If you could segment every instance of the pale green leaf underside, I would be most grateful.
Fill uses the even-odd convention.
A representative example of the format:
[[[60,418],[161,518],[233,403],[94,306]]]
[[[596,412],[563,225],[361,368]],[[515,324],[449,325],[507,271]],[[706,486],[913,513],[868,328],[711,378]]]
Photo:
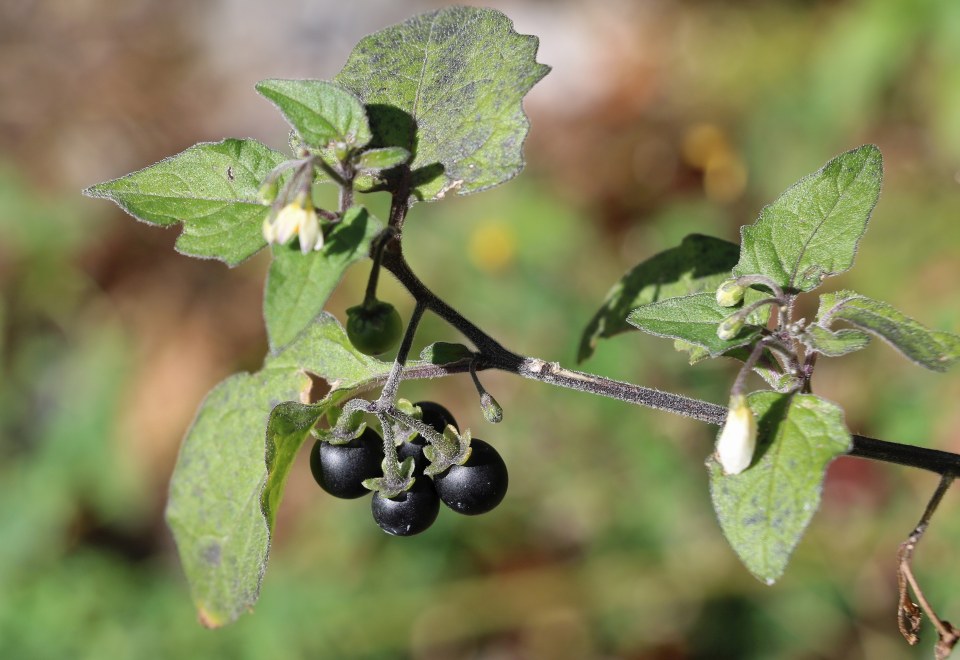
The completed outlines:
[[[664,299],[715,290],[722,281],[728,278],[738,256],[738,246],[725,240],[697,234],[692,234],[685,237],[679,246],[661,252],[639,264],[623,276],[608,293],[602,305],[584,330],[578,351],[578,361],[583,361],[592,354],[599,339],[608,338],[632,329],[627,320],[629,312],[641,306]]]
[[[252,607],[257,598],[269,551],[271,527],[295,447],[299,448],[309,428],[302,416],[276,423],[264,441],[271,410],[283,401],[298,400],[312,385],[307,370],[327,380],[334,389],[347,387],[387,373],[389,365],[355,352],[335,318],[325,313],[287,349],[267,359],[261,372],[231,376],[213,389],[202,404],[182,446],[171,483],[166,515],[202,622],[213,627],[228,623]],[[272,462],[268,469],[264,456]]]
[[[869,344],[870,337],[867,333],[853,329],[842,329],[838,331],[832,331],[817,324],[813,324],[806,328],[799,338],[808,349],[829,357],[837,357],[863,349]]]
[[[385,148],[373,149],[363,152],[357,161],[356,166],[359,170],[364,170],[373,172],[377,172],[395,167],[408,161],[410,157],[410,153],[407,149],[400,147],[383,147]]]
[[[123,177],[94,186],[84,191],[88,196],[111,199],[138,220],[162,226],[183,223],[183,231],[176,243],[177,250],[191,256],[220,259],[233,267],[264,247],[262,223],[270,209],[257,201],[257,192],[263,180],[272,169],[286,160],[286,156],[253,140],[228,139],[217,143],[201,143],[151,166]]]
[[[753,225],[742,227],[740,260],[734,269],[736,275],[763,274],[777,282],[783,288],[800,291],[808,291],[818,286],[824,278],[844,272],[852,266],[859,241],[879,196],[882,178],[882,156],[874,145],[866,145],[841,155],[827,163],[823,168],[794,184],[775,201],[763,209],[759,218]]]
[[[878,336],[915,363],[935,371],[945,371],[960,359],[960,336],[946,332],[930,330],[885,302],[874,300],[851,291],[840,292],[821,295],[819,317],[827,322],[842,320]]]
[[[307,145],[314,147],[324,147],[338,140],[357,148],[366,145],[372,137],[364,106],[354,95],[331,82],[316,80],[286,80],[272,79],[258,82],[255,88],[258,92],[277,106]]]
[[[264,297],[264,314],[271,352],[276,351],[292,341],[321,311],[346,270],[350,265],[369,256],[371,242],[384,226],[363,207],[355,206],[349,210],[327,235],[323,250],[302,254],[296,242],[274,247],[273,258],[267,278]]]
[[[751,409],[757,417],[759,432],[757,449],[753,464],[739,475],[726,475],[714,456],[707,461],[712,499],[723,532],[737,554],[752,574],[765,583],[771,584],[781,576],[793,552],[819,505],[826,468],[833,459],[850,451],[852,441],[844,423],[842,410],[833,403],[812,395],[792,395],[769,392],[755,392],[748,397]]]
[[[764,307],[751,314],[749,320],[757,325],[747,324],[734,339],[722,340],[717,335],[717,327],[720,322],[735,312],[734,308],[721,307],[716,303],[715,294],[710,292],[661,300],[635,309],[628,317],[628,322],[636,328],[653,335],[680,340],[706,349],[712,357],[716,357],[732,349],[749,344],[757,338],[769,314],[769,307]],[[751,298],[762,293],[749,291]],[[682,343],[677,349],[684,349]]]
[[[373,147],[403,146],[412,153],[412,198],[419,200],[437,199],[453,188],[461,195],[484,190],[513,178],[524,167],[521,150],[529,125],[521,105],[525,93],[550,70],[535,60],[538,38],[515,33],[508,18],[496,10],[464,7],[449,7],[426,13],[366,37],[356,46],[335,81],[356,94],[367,106],[374,137]]]

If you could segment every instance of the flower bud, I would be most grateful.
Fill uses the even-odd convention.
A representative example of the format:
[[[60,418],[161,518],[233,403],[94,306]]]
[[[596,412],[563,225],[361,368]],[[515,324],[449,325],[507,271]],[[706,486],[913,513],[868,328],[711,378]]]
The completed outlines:
[[[736,279],[728,279],[720,284],[716,291],[716,300],[719,305],[723,307],[732,307],[740,303],[743,299],[746,288],[738,283]]]
[[[744,325],[744,320],[741,314],[735,314],[723,320],[718,326],[716,333],[719,338],[725,341],[733,339],[740,331]]]
[[[301,221],[299,233],[300,250],[303,254],[307,254],[312,250],[318,250],[323,247],[324,241],[317,214],[312,206],[305,209],[306,212]]]
[[[756,420],[748,404],[745,396],[741,395],[731,396],[730,407],[726,420],[717,440],[716,451],[718,460],[726,474],[738,474],[744,471],[752,461],[756,445],[757,431]]]
[[[480,397],[481,406],[484,417],[488,422],[496,424],[503,420],[503,410],[499,403],[488,393],[484,392]]]

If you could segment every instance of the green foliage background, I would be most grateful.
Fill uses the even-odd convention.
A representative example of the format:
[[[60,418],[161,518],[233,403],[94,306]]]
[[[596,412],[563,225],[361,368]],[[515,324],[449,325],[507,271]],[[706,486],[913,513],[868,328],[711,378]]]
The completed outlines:
[[[365,11],[334,7],[257,22],[255,7],[239,2],[212,11],[186,2],[143,2],[107,17],[107,1],[76,9],[41,1],[28,10],[0,7],[6,59],[0,70],[0,294],[0,658],[205,657],[260,658],[282,649],[290,657],[928,658],[930,646],[909,650],[895,632],[894,552],[935,485],[935,476],[847,459],[831,467],[821,510],[782,581],[768,589],[742,569],[712,516],[704,462],[716,430],[685,420],[490,373],[483,381],[506,409],[503,425],[486,426],[467,378],[404,385],[404,396],[437,398],[503,454],[512,471],[511,493],[497,512],[473,520],[446,514],[421,538],[389,539],[370,521],[367,502],[334,502],[313,486],[305,460],[295,466],[278,519],[276,544],[256,613],[213,633],[198,626],[161,512],[179,441],[205,391],[232,371],[257,369],[267,345],[259,314],[266,261],[259,257],[234,270],[174,253],[175,231],[155,230],[78,196],[80,188],[148,164],[198,141],[247,134],[281,148],[286,129],[252,84],[265,77],[330,77],[363,34],[437,5],[357,3]],[[500,3],[521,32],[541,35],[541,60],[555,69],[526,102],[532,123],[526,174],[495,191],[414,208],[405,241],[413,268],[464,313],[516,350],[572,365],[580,332],[613,282],[636,263],[696,231],[730,239],[785,187],[839,152],[868,141],[880,145],[887,167],[884,190],[853,269],[834,284],[887,301],[929,326],[954,331],[960,326],[960,182],[960,5],[951,1],[864,0],[850,3],[681,3],[659,12],[608,13],[590,3]],[[878,341],[861,353],[823,364],[814,382],[817,393],[843,405],[852,431],[960,452],[960,380],[918,370]],[[661,340],[631,332],[599,345],[588,370],[722,402],[734,366],[688,365]],[[945,618],[960,618],[958,495],[951,491],[917,556],[918,572]],[[560,54],[572,34],[601,54],[589,95],[563,96],[578,80]],[[338,317],[361,296],[367,269],[352,269],[331,304]],[[416,346],[456,336],[428,317]],[[253,65],[223,46],[241,35],[257,57]],[[390,281],[381,294],[409,315],[409,303]]]

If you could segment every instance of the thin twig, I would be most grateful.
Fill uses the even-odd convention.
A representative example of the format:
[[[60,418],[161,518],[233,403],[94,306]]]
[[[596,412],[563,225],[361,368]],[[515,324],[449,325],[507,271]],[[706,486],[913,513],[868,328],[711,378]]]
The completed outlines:
[[[911,563],[915,549],[928,527],[931,519],[942,499],[954,480],[955,474],[943,474],[936,490],[927,505],[918,523],[907,539],[900,546],[898,552],[898,570],[897,574],[899,591],[898,624],[901,633],[910,645],[918,644],[921,619],[921,610],[930,618],[938,633],[937,658],[945,657],[942,653],[945,649],[947,656],[960,638],[958,631],[948,622],[940,619],[925,596],[913,572]],[[919,606],[910,599],[907,585],[919,602]]]

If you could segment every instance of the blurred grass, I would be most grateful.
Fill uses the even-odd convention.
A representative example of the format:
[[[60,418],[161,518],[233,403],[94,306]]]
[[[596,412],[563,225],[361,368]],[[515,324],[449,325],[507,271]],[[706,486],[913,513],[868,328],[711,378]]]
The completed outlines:
[[[506,410],[503,425],[487,427],[467,377],[403,385],[403,396],[438,399],[503,454],[511,470],[511,492],[497,512],[473,520],[445,512],[427,534],[409,539],[389,539],[372,525],[366,503],[333,501],[317,490],[303,461],[291,476],[258,609],[225,630],[207,631],[197,625],[162,516],[163,498],[179,440],[205,390],[236,369],[255,369],[266,347],[258,316],[265,261],[259,257],[233,271],[173,254],[173,234],[137,225],[108,206],[78,198],[79,188],[213,136],[219,116],[243,134],[283,136],[283,127],[232,101],[213,80],[204,35],[188,28],[193,10],[146,2],[92,28],[98,4],[63,14],[40,2],[5,6],[3,49],[42,73],[19,87],[31,103],[6,105],[0,117],[0,236],[0,658],[206,657],[381,658],[929,658],[932,632],[910,650],[896,633],[894,557],[936,483],[934,476],[846,459],[832,466],[822,509],[781,584],[769,589],[751,579],[725,544],[712,516],[702,464],[715,431],[689,421],[491,373],[481,377]],[[501,3],[525,30],[541,32],[546,53],[564,36],[564,19],[615,64],[580,105],[568,109],[547,95],[531,98],[530,167],[521,178],[492,192],[414,208],[405,231],[410,262],[425,281],[512,349],[572,365],[579,333],[614,281],[631,266],[695,231],[732,239],[772,196],[837,153],[868,140],[879,144],[887,161],[884,191],[853,271],[829,283],[888,301],[932,326],[956,331],[960,323],[960,225],[956,222],[960,157],[960,4],[948,1],[863,0],[859,2],[687,3],[617,15],[587,4]],[[844,406],[852,431],[960,452],[960,380],[919,371],[879,342],[860,354],[821,363],[816,390]],[[721,402],[733,373],[729,364],[687,365],[665,340],[629,334],[601,343],[587,370]],[[945,618],[960,612],[957,497],[950,493],[917,555],[917,573]],[[368,266],[351,270],[330,306],[339,317],[361,294]],[[457,336],[428,316],[416,346]],[[59,51],[29,39],[44,25],[52,35],[79,34]],[[96,95],[53,84],[64,71],[83,74]],[[409,300],[389,279],[381,294],[409,313]],[[160,69],[162,85],[137,91],[130,81]],[[0,73],[0,98],[8,98],[21,68]],[[77,115],[46,121],[65,105],[56,90],[65,88]],[[93,44],[114,56],[66,59]],[[134,50],[122,36],[135,27],[149,36]],[[278,35],[303,18],[280,13]],[[278,50],[275,75],[293,60]],[[182,74],[200,91],[186,99]],[[220,11],[251,10],[239,1]]]

